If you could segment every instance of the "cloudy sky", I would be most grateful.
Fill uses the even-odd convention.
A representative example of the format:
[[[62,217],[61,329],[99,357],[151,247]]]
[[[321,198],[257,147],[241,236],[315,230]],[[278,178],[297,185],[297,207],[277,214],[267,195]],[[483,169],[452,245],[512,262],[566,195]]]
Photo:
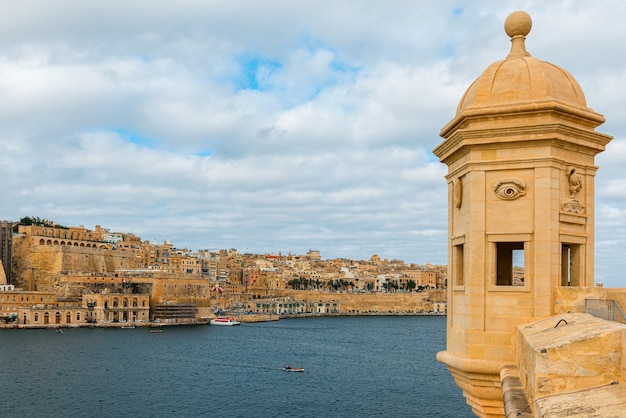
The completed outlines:
[[[3,0],[0,25],[0,219],[17,220],[24,216],[40,216],[69,226],[102,227],[192,249],[235,248],[242,252],[270,253],[320,250],[323,258],[346,257],[365,260],[373,254],[422,264],[446,262],[446,169],[431,152],[441,141],[438,132],[452,117],[463,92],[489,64],[506,56],[510,43],[502,28],[506,15],[515,10],[526,10],[534,19],[526,47],[533,56],[566,68],[582,85],[589,106],[608,119],[598,130],[616,137],[595,161],[600,167],[596,179],[596,279],[612,286],[626,286],[626,183],[623,166],[626,161],[626,24],[626,2],[620,1],[398,1],[351,0],[346,2],[265,0],[113,1]]]

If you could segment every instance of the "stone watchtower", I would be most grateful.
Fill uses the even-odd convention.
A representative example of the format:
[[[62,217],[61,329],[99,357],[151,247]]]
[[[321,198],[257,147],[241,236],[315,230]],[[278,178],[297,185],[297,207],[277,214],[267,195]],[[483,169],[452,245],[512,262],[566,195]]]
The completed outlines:
[[[468,89],[460,101],[454,118],[439,133],[445,139],[433,152],[447,166],[449,251],[447,350],[439,353],[438,360],[447,365],[475,413],[480,416],[503,416],[500,370],[503,365],[515,363],[517,326],[553,315],[556,288],[560,286],[593,286],[594,256],[594,156],[603,150],[611,137],[594,130],[605,121],[603,116],[588,108],[583,92],[576,80],[564,69],[532,57],[525,49],[525,39],[532,26],[531,18],[524,12],[514,12],[505,21],[505,30],[512,43],[509,55],[503,60],[491,64]]]

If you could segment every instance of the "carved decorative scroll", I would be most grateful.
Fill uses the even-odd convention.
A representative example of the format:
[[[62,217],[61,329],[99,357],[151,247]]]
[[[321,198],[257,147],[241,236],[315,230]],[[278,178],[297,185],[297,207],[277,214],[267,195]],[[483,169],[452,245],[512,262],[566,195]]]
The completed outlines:
[[[583,205],[581,205],[579,201],[575,199],[570,199],[562,204],[562,211],[567,212],[579,214],[583,213],[585,209]]]
[[[511,177],[507,178],[504,178],[497,181],[494,186],[494,192],[497,197],[503,200],[514,200],[526,194],[525,190],[526,188],[525,182],[521,179],[516,177]]]

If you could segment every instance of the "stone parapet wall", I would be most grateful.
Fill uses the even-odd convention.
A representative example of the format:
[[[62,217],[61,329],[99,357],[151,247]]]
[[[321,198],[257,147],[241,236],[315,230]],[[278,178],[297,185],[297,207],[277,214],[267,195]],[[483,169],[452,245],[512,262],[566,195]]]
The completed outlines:
[[[626,311],[626,288],[604,288],[606,295],[607,299],[615,300],[624,311]]]
[[[606,299],[608,296],[608,289],[599,287],[556,287],[553,313],[558,314],[576,312],[584,312],[585,306],[585,299]]]

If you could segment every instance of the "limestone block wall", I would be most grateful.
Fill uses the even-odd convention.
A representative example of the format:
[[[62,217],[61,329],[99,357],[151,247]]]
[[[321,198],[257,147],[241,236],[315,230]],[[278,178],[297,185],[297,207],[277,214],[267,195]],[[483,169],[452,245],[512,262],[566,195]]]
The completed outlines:
[[[330,302],[335,301],[339,302],[341,312],[348,312],[357,311],[362,313],[366,311],[377,311],[382,313],[390,311],[418,312],[419,311],[436,311],[438,306],[440,311],[445,310],[445,298],[440,297],[443,291],[403,293],[399,292],[395,293],[385,293],[375,292],[371,293],[335,292],[320,292],[289,290],[281,290],[283,291],[273,292],[272,297],[290,297],[295,300],[305,300]]]
[[[611,321],[607,321],[582,313],[569,313],[554,316],[532,323],[520,326],[517,335],[518,340],[517,359],[521,379],[531,403],[540,398],[565,393],[573,392],[609,384],[615,381],[623,381],[623,372],[625,365],[625,351],[626,325]]]
[[[556,314],[578,312],[584,312],[585,304],[585,299],[605,299],[610,298],[608,293],[609,289],[596,287],[555,287],[554,313]]]
[[[77,246],[57,245],[34,245],[27,239],[18,239],[14,241],[13,252],[14,282],[16,286],[26,289],[45,291],[52,291],[57,283],[60,272],[65,271],[80,271],[100,273],[113,272],[117,269],[126,269],[138,267],[135,255],[129,252],[117,251],[107,248],[97,248]]]
[[[606,299],[611,299],[616,301],[622,309],[626,312],[626,288],[603,288],[606,293]]]

